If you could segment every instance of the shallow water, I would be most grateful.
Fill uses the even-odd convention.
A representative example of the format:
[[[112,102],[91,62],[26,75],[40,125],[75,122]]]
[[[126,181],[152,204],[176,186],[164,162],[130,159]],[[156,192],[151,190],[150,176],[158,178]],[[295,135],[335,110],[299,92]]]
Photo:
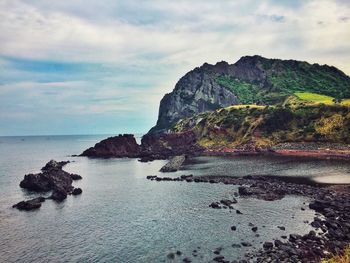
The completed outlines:
[[[189,257],[195,262],[208,262],[214,257],[213,250],[218,247],[224,247],[221,254],[230,259],[238,258],[253,248],[234,248],[230,245],[246,241],[251,242],[255,248],[260,248],[263,242],[291,233],[306,233],[312,228],[303,221],[314,218],[314,212],[307,208],[306,198],[289,196],[281,200],[270,202],[252,199],[239,199],[235,208],[241,210],[244,215],[237,215],[234,211],[225,209],[217,210],[207,207],[211,202],[231,197],[238,187],[229,185],[176,182],[157,182],[146,180],[146,175],[161,175],[158,171],[165,161],[155,161],[151,163],[141,163],[134,159],[114,159],[102,160],[67,156],[73,154],[77,154],[106,136],[47,136],[45,137],[0,137],[0,262],[181,262],[182,258]],[[225,158],[203,157],[197,158],[195,163],[186,166],[186,170],[173,173],[169,176],[177,176],[183,174],[229,174],[234,176],[258,173],[287,176],[309,176],[313,179],[317,174],[348,171],[349,167],[346,163],[323,161],[316,166],[314,161],[294,162],[287,159],[260,157]],[[26,173],[38,171],[50,159],[75,161],[64,168],[68,171],[83,175],[83,179],[73,184],[83,189],[83,195],[75,197],[69,196],[62,204],[47,200],[38,211],[22,212],[11,208],[12,204],[35,195],[19,188],[18,184]],[[167,258],[167,254],[178,250],[182,251],[182,256],[171,261]],[[257,238],[251,230],[249,221],[259,227]],[[278,230],[279,225],[286,226],[286,231]],[[237,225],[237,231],[229,230],[232,225]],[[198,249],[198,256],[194,257],[191,252]],[[301,206],[307,209],[302,212]]]

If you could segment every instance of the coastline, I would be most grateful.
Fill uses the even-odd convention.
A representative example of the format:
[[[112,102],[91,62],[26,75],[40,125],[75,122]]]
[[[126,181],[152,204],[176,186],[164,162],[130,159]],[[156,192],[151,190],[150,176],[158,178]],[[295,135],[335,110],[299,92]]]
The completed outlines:
[[[269,148],[247,147],[246,146],[234,148],[226,147],[221,147],[214,149],[205,149],[202,155],[211,156],[224,156],[247,155],[266,155],[283,156],[298,157],[302,158],[304,157],[308,158],[323,159],[335,159],[350,160],[350,146],[345,144],[314,143],[284,143]]]

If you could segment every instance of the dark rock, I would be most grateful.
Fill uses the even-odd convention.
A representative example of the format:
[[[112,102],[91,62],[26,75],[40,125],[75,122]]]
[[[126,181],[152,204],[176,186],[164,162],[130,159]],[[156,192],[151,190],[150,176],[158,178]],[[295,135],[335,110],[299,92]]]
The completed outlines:
[[[236,210],[236,213],[239,214],[243,214],[240,210]]]
[[[213,261],[219,262],[223,262],[221,261],[224,260],[224,256],[215,256],[217,257],[213,258]]]
[[[231,230],[234,231],[236,231],[237,227],[236,229],[236,226],[231,226]]]
[[[81,180],[82,178],[83,177],[77,174],[70,174],[70,175],[73,181],[74,180]]]
[[[72,191],[73,187],[72,186],[72,181],[71,174],[66,172],[62,170],[62,166],[63,166],[62,162],[57,162],[52,160],[42,168],[42,173],[34,174],[29,174],[25,175],[24,179],[20,183],[20,187],[33,191],[39,192],[44,191],[49,191],[55,188],[61,188],[68,192]]]
[[[248,242],[241,242],[241,245],[245,247],[249,247],[253,245],[252,244]]]
[[[258,228],[258,226],[257,228],[256,226],[252,228],[252,230],[253,232],[257,232]]]
[[[172,156],[188,155],[187,156],[197,155],[202,152],[203,152],[203,148],[197,144],[197,137],[195,133],[191,131],[186,131],[188,132],[176,133],[150,134],[147,134],[142,137],[141,144],[141,156],[151,156],[155,159],[166,159]]]
[[[224,199],[219,202],[229,207],[230,206],[233,204],[236,204],[237,202],[237,201],[234,197],[233,200]]]
[[[180,256],[182,253],[182,252],[178,250],[177,252],[176,250],[176,255]]]
[[[67,191],[64,189],[59,187],[55,189],[54,189],[51,196],[49,197],[52,199],[60,202],[61,201],[62,201],[67,198]]]
[[[273,247],[273,243],[271,242],[266,242],[263,244],[263,248],[266,250],[271,250]]]
[[[72,195],[80,195],[82,193],[82,189],[80,188],[74,188],[72,192]]]
[[[283,226],[278,226],[279,229],[284,231],[285,229],[285,227]]]
[[[216,209],[220,209],[222,207],[218,204],[220,203],[214,202],[210,204],[209,207]]]
[[[323,200],[316,200],[314,201],[309,204],[309,208],[314,210],[318,212],[322,211],[326,208],[330,206],[330,205],[329,201]]]
[[[191,263],[192,261],[188,258],[184,258],[183,261],[185,263]]]
[[[62,161],[58,162],[54,160],[50,160],[41,170],[43,171],[60,170],[67,164],[71,162],[68,161]]]
[[[276,247],[278,247],[284,244],[283,242],[279,240],[275,240],[274,243]]]
[[[176,258],[175,257],[175,254],[171,252],[171,254],[170,252],[167,256],[167,258],[172,259]]]
[[[110,137],[101,141],[94,146],[84,151],[80,156],[93,157],[103,158],[120,157],[131,157],[135,158],[140,156],[141,148],[137,143],[133,135],[127,134],[121,135],[121,134],[114,137]]]
[[[149,162],[154,161],[154,157],[150,156],[145,156],[141,157],[138,161],[143,162]]]
[[[179,169],[185,160],[185,155],[181,155],[179,156],[175,156],[170,158],[168,163],[163,166],[160,170],[162,172],[174,172],[178,170],[180,170]]]
[[[43,197],[39,197],[26,201],[22,201],[14,205],[13,204],[13,208],[18,208],[16,209],[28,211],[40,208],[41,207],[41,203],[45,201],[45,198]]]

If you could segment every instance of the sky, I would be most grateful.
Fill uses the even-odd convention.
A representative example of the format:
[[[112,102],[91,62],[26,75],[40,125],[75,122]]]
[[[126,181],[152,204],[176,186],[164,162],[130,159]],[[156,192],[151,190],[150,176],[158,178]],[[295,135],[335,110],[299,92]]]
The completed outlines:
[[[295,59],[314,63],[334,65],[350,76],[350,0],[223,0],[219,1],[205,0],[150,1],[85,0],[62,0],[58,1],[38,0],[0,0],[0,136],[15,135],[105,134],[134,133],[145,133],[156,123],[160,99],[172,90],[179,78],[192,69],[206,62],[213,64],[223,60],[234,64],[241,56],[258,54],[270,58]]]

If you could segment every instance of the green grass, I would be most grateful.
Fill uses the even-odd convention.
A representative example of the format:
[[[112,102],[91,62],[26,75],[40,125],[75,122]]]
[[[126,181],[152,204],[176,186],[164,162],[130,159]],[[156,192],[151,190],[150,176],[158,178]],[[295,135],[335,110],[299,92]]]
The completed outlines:
[[[257,93],[259,90],[257,86],[251,83],[239,80],[224,76],[221,76],[217,77],[216,82],[220,85],[232,91],[238,98],[241,104],[251,104],[255,102],[256,102],[257,97]]]
[[[304,101],[312,102],[317,103],[322,103],[328,105],[332,105],[334,104],[333,100],[334,98],[330,96],[322,95],[314,93],[306,92],[298,92],[294,93],[298,98]]]

